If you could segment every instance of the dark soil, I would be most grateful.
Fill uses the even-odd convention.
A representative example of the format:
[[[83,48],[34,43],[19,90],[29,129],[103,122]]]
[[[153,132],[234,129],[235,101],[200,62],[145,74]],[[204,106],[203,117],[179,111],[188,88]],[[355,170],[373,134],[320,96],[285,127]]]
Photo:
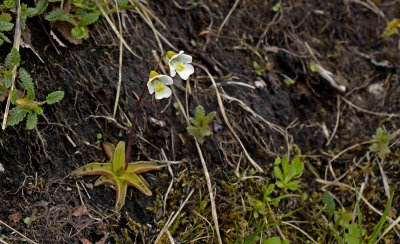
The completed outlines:
[[[255,191],[254,183],[241,182],[241,190],[233,190],[228,182],[237,182],[236,168],[240,162],[240,172],[253,168],[239,144],[225,123],[211,82],[202,68],[197,65],[189,84],[177,78],[174,87],[175,97],[159,101],[148,95],[140,108],[131,160],[166,159],[181,162],[171,166],[174,174],[172,189],[164,207],[163,201],[172,177],[167,169],[144,174],[154,194],[149,198],[133,188],[129,188],[126,204],[120,213],[114,212],[115,191],[110,187],[92,187],[96,176],[77,181],[67,176],[71,171],[87,163],[107,161],[96,134],[101,133],[104,141],[115,143],[128,138],[129,125],[137,101],[134,94],[139,95],[153,66],[158,62],[151,51],[161,52],[153,32],[135,9],[124,13],[124,38],[141,59],[124,49],[121,94],[115,123],[107,120],[112,117],[118,82],[119,41],[103,18],[91,27],[90,38],[81,45],[63,48],[49,38],[50,24],[33,18],[27,23],[32,35],[32,45],[44,61],[44,64],[28,49],[22,49],[22,66],[30,72],[36,84],[37,95],[42,101],[49,92],[60,89],[65,91],[65,97],[58,105],[46,106],[36,130],[28,131],[23,124],[0,132],[0,162],[6,170],[0,173],[0,219],[29,238],[39,243],[77,243],[83,238],[94,242],[103,240],[107,243],[153,243],[172,212],[177,211],[193,188],[194,194],[187,202],[173,236],[180,243],[196,240],[195,234],[186,233],[197,217],[192,211],[204,200],[207,205],[204,217],[212,222],[207,189],[198,153],[193,140],[186,132],[187,125],[182,113],[173,106],[177,98],[186,106],[191,117],[197,105],[202,105],[207,112],[217,111],[216,120],[212,122],[213,134],[205,140],[202,149],[216,194],[216,201],[222,239],[226,243],[247,237],[254,231],[243,226],[236,214],[243,207],[240,198]],[[164,50],[184,51],[193,56],[194,62],[206,67],[215,78],[221,93],[237,99],[254,111],[258,116],[249,112],[236,101],[223,98],[226,114],[251,157],[266,171],[259,176],[271,179],[274,159],[287,153],[304,155],[308,170],[311,166],[321,178],[330,181],[334,179],[328,163],[339,152],[358,143],[369,141],[379,126],[390,132],[399,132],[399,118],[373,113],[400,114],[400,92],[398,34],[388,37],[382,35],[388,22],[400,14],[399,1],[373,1],[381,12],[374,12],[356,1],[282,1],[280,12],[273,12],[274,1],[246,0],[239,2],[218,36],[218,30],[236,1],[152,1],[147,6],[159,20],[152,19],[155,27],[176,49],[161,41]],[[372,175],[366,185],[365,196],[378,210],[383,211],[386,199],[379,168],[375,166],[368,169]],[[332,163],[333,172],[339,177],[358,160],[368,161],[369,156],[367,143],[348,151]],[[320,243],[331,242],[323,236],[312,218],[317,212],[311,202],[293,216],[294,220],[307,221],[300,227]],[[394,194],[393,209],[400,209],[398,184],[400,168],[397,162],[383,165]],[[309,62],[319,63],[348,88],[341,93],[317,73],[310,72]],[[310,169],[302,177],[301,188],[310,196],[322,193],[321,186]],[[346,208],[355,205],[354,191],[332,187],[330,189]],[[373,228],[379,219],[366,205],[362,205],[366,228]],[[0,236],[5,235],[10,243],[24,243],[23,239],[10,229],[0,225]],[[346,183],[353,187],[353,179],[359,187],[365,180],[364,170],[350,173],[352,180]],[[279,205],[282,214],[297,208],[300,200],[289,200]],[[21,221],[14,223],[8,216],[21,212],[23,218],[35,215],[35,220],[28,224]],[[298,231],[284,232],[293,243],[306,241]],[[210,228],[211,233],[202,233],[206,238],[194,242],[211,243],[218,241]],[[368,89],[374,84],[381,84],[383,94],[373,95]],[[71,214],[84,204],[89,211],[79,217]],[[392,148],[391,158],[399,158],[399,141]],[[338,113],[339,123],[330,144],[326,144],[335,127]],[[386,60],[392,65],[383,67],[375,64]],[[245,232],[241,236],[233,231],[237,226]],[[295,82],[289,86],[284,83],[289,78]],[[261,117],[276,126],[271,128]]]

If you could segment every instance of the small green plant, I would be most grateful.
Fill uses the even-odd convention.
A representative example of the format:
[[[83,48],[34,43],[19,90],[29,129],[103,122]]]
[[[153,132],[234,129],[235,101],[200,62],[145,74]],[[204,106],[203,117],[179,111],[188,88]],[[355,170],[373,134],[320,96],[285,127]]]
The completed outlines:
[[[310,62],[309,65],[310,70],[313,72],[319,72],[320,69],[318,65],[313,62]]]
[[[142,161],[132,162],[128,164],[127,168],[125,168],[125,142],[120,141],[116,147],[110,143],[103,143],[103,146],[106,153],[110,160],[110,163],[100,163],[94,162],[77,169],[69,174],[73,177],[96,175],[101,175],[94,184],[94,186],[98,186],[108,184],[114,186],[116,191],[116,197],[115,210],[117,211],[121,210],[124,205],[128,186],[132,186],[136,188],[146,195],[150,196],[153,194],[149,189],[149,185],[140,174],[146,172],[153,170],[158,170],[163,167],[154,161]]]
[[[51,22],[60,21],[66,22],[72,25],[71,32],[72,38],[77,39],[82,39],[88,35],[87,30],[87,26],[92,24],[98,20],[101,13],[96,4],[94,0],[72,0],[69,2],[69,6],[62,8],[57,8],[49,12],[45,17],[45,19]],[[117,0],[118,9],[126,9],[135,8],[137,5],[129,5],[127,0]],[[112,8],[111,10],[105,5],[115,1],[105,1],[99,5],[107,12],[115,12],[117,8]],[[53,0],[50,2],[61,2],[61,0]],[[67,8],[67,11],[63,10]]]
[[[385,30],[383,34],[385,36],[389,36],[394,35],[398,33],[398,29],[400,28],[400,20],[399,18],[395,18],[388,22],[388,23]]]
[[[196,108],[195,113],[195,118],[190,117],[189,120],[193,126],[186,127],[189,134],[190,135],[196,138],[201,145],[204,141],[204,137],[212,134],[212,132],[210,129],[208,124],[213,120],[216,114],[216,112],[215,111],[211,112],[207,115],[205,115],[205,111],[203,107],[199,104]]]
[[[267,70],[268,70],[268,66],[267,64],[269,63],[267,63],[263,65],[259,65],[256,61],[253,61],[253,67],[257,75],[258,76],[262,76],[263,73]]]
[[[256,219],[260,216],[259,215],[265,214],[266,210],[266,202],[258,200],[258,199],[253,198],[249,196],[248,195],[248,200],[250,207],[250,209],[252,212],[253,217]]]
[[[376,243],[376,241],[383,226],[386,221],[392,202],[393,198],[393,192],[378,223],[375,227],[373,233],[370,235],[366,235],[366,231],[362,228],[361,217],[361,212],[359,206],[359,199],[356,195],[356,206],[358,218],[359,219],[358,223],[352,223],[353,214],[343,209],[335,211],[335,205],[333,197],[327,192],[324,192],[322,200],[326,205],[325,210],[329,215],[329,217],[333,215],[334,225],[328,225],[335,237],[338,243],[355,244],[364,243],[363,239],[368,236],[368,244],[372,244]]]
[[[7,126],[14,126],[18,124],[26,117],[26,128],[30,130],[36,127],[38,120],[37,116],[43,113],[43,109],[42,106],[47,103],[51,105],[60,101],[64,96],[64,91],[56,91],[48,94],[45,101],[36,101],[33,80],[27,71],[22,68],[18,68],[18,84],[21,89],[13,89],[11,93],[11,104],[16,106],[10,110],[7,121]],[[6,56],[4,66],[0,68],[0,102],[4,100],[10,93],[13,81],[13,71],[14,67],[18,67],[20,64],[20,54],[16,48],[12,48],[11,52]]]
[[[373,143],[369,148],[370,151],[377,153],[380,158],[383,159],[390,153],[389,145],[390,141],[394,139],[395,138],[395,134],[386,134],[381,127],[376,130],[376,134],[373,137]]]
[[[304,168],[304,164],[298,156],[293,159],[289,165],[289,159],[287,155],[285,155],[282,159],[278,157],[277,157],[275,161],[274,174],[277,179],[276,184],[279,188],[285,189],[296,190],[298,185],[301,181],[292,179],[301,175]],[[282,169],[278,166],[281,165]]]

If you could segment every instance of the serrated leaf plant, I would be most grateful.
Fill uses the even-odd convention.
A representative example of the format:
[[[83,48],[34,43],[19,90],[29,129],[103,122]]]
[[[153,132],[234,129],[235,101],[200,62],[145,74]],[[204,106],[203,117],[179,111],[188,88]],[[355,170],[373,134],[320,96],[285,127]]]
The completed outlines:
[[[195,113],[195,118],[190,117],[189,120],[192,125],[192,126],[187,127],[187,130],[190,135],[196,138],[201,145],[204,141],[204,137],[212,134],[212,132],[209,127],[209,123],[213,120],[216,114],[216,112],[215,111],[208,113],[210,114],[205,115],[205,111],[203,107],[199,104],[196,108]]]
[[[69,4],[69,6],[64,6],[64,9],[60,6],[51,11],[46,14],[45,19],[51,22],[60,21],[67,22],[73,26],[71,30],[71,34],[72,38],[77,39],[82,39],[88,35],[86,27],[94,23],[100,18],[101,12],[98,8],[95,1],[87,0],[72,0],[64,4]],[[99,4],[105,12],[115,12],[117,8],[108,6],[110,3],[114,3],[114,1],[108,1],[100,2],[99,0]],[[127,0],[117,0],[118,10],[125,9],[136,8],[136,5],[129,5]],[[62,2],[59,0],[54,0],[51,2]]]
[[[285,189],[296,190],[298,185],[300,182],[300,180],[293,179],[301,175],[304,168],[304,164],[301,160],[300,157],[296,156],[289,164],[289,158],[286,154],[282,159],[279,157],[276,158],[275,163],[274,170],[274,174],[277,179],[276,181],[276,185],[280,188]]]
[[[71,172],[70,176],[74,177],[94,175],[101,175],[94,184],[94,186],[106,185],[107,184],[114,186],[116,193],[115,211],[120,211],[124,205],[128,187],[133,186],[146,195],[151,197],[152,193],[149,189],[149,185],[140,174],[149,171],[161,169],[163,166],[153,161],[144,161],[130,162],[125,170],[125,142],[120,141],[116,147],[110,143],[104,143],[103,146],[110,161],[107,163],[100,163],[96,162],[88,164]]]
[[[378,128],[376,131],[375,135],[373,135],[373,143],[369,148],[370,151],[377,153],[380,158],[383,159],[390,153],[389,145],[390,141],[394,139],[395,138],[395,134],[386,134],[386,133],[382,128]]]
[[[20,89],[13,89],[11,93],[11,104],[15,106],[9,112],[7,120],[7,126],[14,126],[20,123],[27,116],[26,124],[26,128],[30,130],[36,127],[38,120],[37,116],[43,113],[43,109],[42,106],[47,103],[51,105],[60,101],[64,96],[64,91],[56,91],[48,94],[45,101],[39,101],[35,100],[36,97],[35,92],[34,83],[29,73],[24,68],[18,68],[18,84]],[[0,68],[0,98],[1,96],[0,102],[6,98],[10,93],[12,86],[13,73],[12,71],[14,67],[18,67],[20,64],[20,54],[16,48],[12,48],[11,52],[5,57],[4,66]]]

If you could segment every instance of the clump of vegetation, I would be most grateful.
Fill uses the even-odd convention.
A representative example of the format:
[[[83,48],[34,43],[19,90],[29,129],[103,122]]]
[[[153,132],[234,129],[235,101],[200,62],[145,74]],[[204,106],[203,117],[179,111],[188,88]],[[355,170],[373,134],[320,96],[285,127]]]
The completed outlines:
[[[378,128],[375,135],[373,135],[373,143],[369,148],[370,151],[377,153],[380,158],[383,159],[390,153],[389,145],[390,141],[394,139],[395,138],[395,134],[386,134],[383,130],[382,128]]]
[[[199,104],[196,108],[195,113],[195,118],[190,117],[189,120],[192,125],[192,126],[187,127],[188,134],[196,138],[201,145],[203,143],[206,136],[212,135],[212,131],[209,127],[209,123],[213,120],[216,114],[216,112],[215,111],[208,113],[210,114],[205,115],[205,111],[203,107]]]
[[[159,100],[170,97],[172,92],[168,86],[173,84],[173,79],[167,75],[160,75],[155,71],[158,67],[159,63],[163,60],[165,56],[168,56],[167,63],[170,68],[171,76],[173,76],[177,73],[183,78],[188,79],[190,75],[194,72],[193,66],[191,65],[192,57],[180,51],[179,54],[171,51],[169,51],[162,56],[154,69],[150,72],[148,82],[143,86],[142,94],[137,104],[131,127],[126,153],[125,150],[125,142],[120,141],[116,148],[111,143],[104,143],[103,146],[110,161],[109,163],[100,163],[94,162],[81,167],[70,173],[72,177],[95,175],[101,175],[93,185],[98,186],[107,184],[115,186],[116,196],[115,210],[120,211],[124,205],[128,186],[134,186],[143,193],[148,196],[153,195],[149,189],[149,185],[140,174],[148,171],[161,169],[162,166],[153,161],[146,161],[130,162],[133,137],[137,115],[141,104],[147,91],[151,94],[155,94],[155,98]]]
[[[325,212],[327,212],[329,217],[330,223],[328,223],[328,227],[332,232],[336,239],[338,243],[355,244],[362,243],[366,237],[368,240],[368,244],[372,244],[375,243],[379,236],[379,234],[382,229],[388,215],[392,203],[393,197],[393,193],[391,196],[379,221],[375,226],[373,233],[370,235],[366,235],[366,231],[363,227],[361,219],[361,211],[359,207],[359,202],[358,193],[356,193],[356,207],[358,219],[358,222],[355,222],[353,213],[347,211],[343,208],[338,210],[336,210],[335,202],[333,198],[328,192],[324,192],[322,200],[325,205]]]
[[[0,68],[0,102],[3,101],[11,94],[10,101],[14,106],[10,111],[7,121],[7,126],[14,126],[20,123],[26,117],[26,129],[32,129],[36,127],[38,120],[38,116],[44,112],[42,106],[46,103],[50,105],[59,102],[64,96],[64,91],[56,91],[51,93],[46,96],[46,101],[37,101],[35,91],[33,79],[25,69],[21,68],[18,69],[18,85],[20,89],[14,88],[13,84],[15,79],[17,67],[20,67],[20,54],[16,48],[12,48],[11,52],[7,56],[5,60],[4,67]]]
[[[274,174],[277,179],[276,184],[279,188],[285,189],[296,190],[297,186],[300,182],[300,180],[294,180],[293,178],[300,176],[304,168],[304,164],[305,163],[301,162],[300,157],[296,157],[292,160],[290,164],[289,163],[289,159],[287,155],[285,155],[282,159],[282,160],[278,157],[275,161]]]

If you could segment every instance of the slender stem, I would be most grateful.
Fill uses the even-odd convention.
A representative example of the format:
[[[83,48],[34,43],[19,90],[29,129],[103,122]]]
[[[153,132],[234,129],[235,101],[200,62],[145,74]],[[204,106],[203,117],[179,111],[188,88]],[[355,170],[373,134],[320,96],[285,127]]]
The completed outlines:
[[[135,126],[139,109],[142,101],[144,98],[147,92],[147,85],[145,85],[143,89],[140,97],[139,100],[136,105],[136,108],[132,122],[131,129],[129,135],[128,143],[126,152],[125,157],[125,170],[126,170],[130,161],[131,154],[132,148],[132,144]]]
[[[125,156],[125,167],[124,169],[126,170],[130,161],[131,155],[133,138],[135,127],[136,122],[139,109],[142,102],[145,97],[146,94],[148,89],[147,88],[147,84],[145,84],[143,88],[142,92],[138,101],[136,105],[136,107],[134,115],[132,122],[131,128],[128,141],[127,148]],[[157,70],[157,69],[161,62],[164,58],[166,54],[166,53],[161,56],[161,57],[153,70]]]

